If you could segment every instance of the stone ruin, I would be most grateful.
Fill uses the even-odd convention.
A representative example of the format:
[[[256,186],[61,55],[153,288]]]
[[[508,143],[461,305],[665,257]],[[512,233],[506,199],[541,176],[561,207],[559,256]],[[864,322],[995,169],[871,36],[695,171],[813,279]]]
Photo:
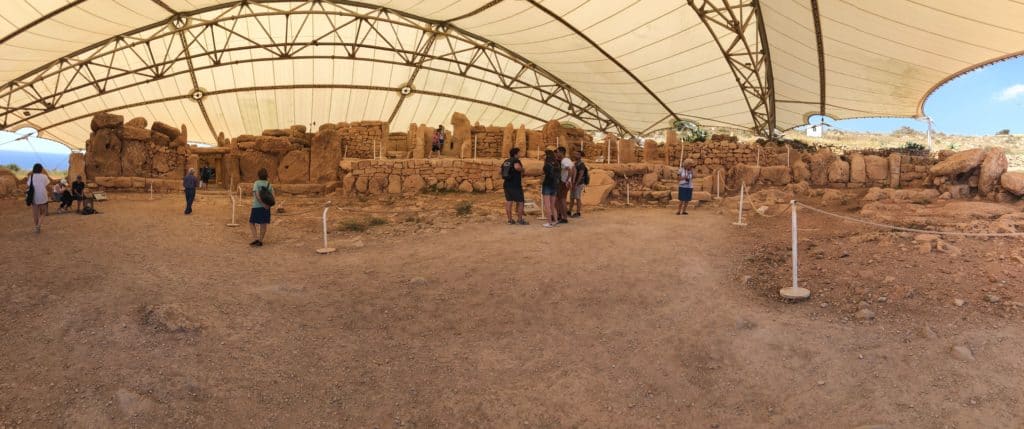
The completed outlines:
[[[218,170],[218,182],[230,188],[252,182],[260,168],[266,168],[282,192],[314,193],[340,190],[345,193],[400,194],[430,189],[469,192],[485,192],[502,188],[496,167],[513,146],[525,151],[526,187],[534,186],[540,175],[540,158],[545,147],[558,145],[585,151],[592,171],[592,189],[600,201],[621,196],[628,184],[633,198],[667,201],[672,195],[681,158],[695,161],[697,199],[710,199],[710,195],[736,193],[741,185],[779,187],[790,186],[794,189],[931,188],[947,199],[984,198],[995,201],[1014,201],[1024,194],[1024,173],[1006,172],[1007,162],[1004,150],[995,148],[939,153],[937,157],[908,153],[848,152],[840,155],[827,148],[802,151],[777,142],[740,143],[736,137],[712,134],[707,142],[682,143],[674,131],[668,131],[664,145],[648,139],[641,144],[609,133],[596,141],[591,134],[550,121],[539,131],[507,124],[503,127],[472,124],[464,114],[454,113],[441,159],[427,159],[435,128],[421,124],[411,124],[407,132],[389,132],[389,124],[377,121],[323,124],[313,133],[301,125],[231,138],[220,135],[216,147],[190,147],[187,143],[187,130],[156,122],[147,130],[147,120],[138,117],[125,123],[121,116],[103,113],[94,116],[86,154],[71,154],[70,176],[81,173],[100,186],[115,188],[148,188],[177,190],[185,170],[207,164]],[[0,174],[0,192],[11,187],[12,176]],[[473,159],[473,141],[477,159]]]

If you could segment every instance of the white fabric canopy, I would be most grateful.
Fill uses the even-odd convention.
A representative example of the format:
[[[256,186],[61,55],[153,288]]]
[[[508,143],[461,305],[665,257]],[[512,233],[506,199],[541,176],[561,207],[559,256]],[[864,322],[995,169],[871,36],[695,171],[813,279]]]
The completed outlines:
[[[724,3],[718,0],[628,0],[525,0],[261,1],[185,0],[5,0],[0,17],[0,125],[9,130],[30,125],[76,149],[84,146],[92,113],[105,111],[187,125],[191,140],[212,142],[220,131],[229,136],[298,124],[371,120],[390,121],[392,130],[404,130],[409,123],[445,124],[457,111],[482,124],[525,124],[532,129],[551,119],[570,121],[588,129],[637,134],[669,127],[676,119],[693,119],[705,125],[764,129],[770,116],[779,130],[801,125],[814,113],[836,118],[921,115],[925,98],[947,80],[980,66],[1024,53],[1024,3],[1013,0],[966,2],[951,0],[767,0]]]

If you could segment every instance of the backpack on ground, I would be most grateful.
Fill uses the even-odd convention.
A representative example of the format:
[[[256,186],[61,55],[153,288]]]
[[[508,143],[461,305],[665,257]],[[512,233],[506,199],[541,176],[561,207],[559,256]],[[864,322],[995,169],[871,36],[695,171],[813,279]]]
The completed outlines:
[[[512,172],[514,171],[514,161],[510,158],[505,161],[502,165],[500,170],[501,178],[504,180],[510,180],[512,176]]]

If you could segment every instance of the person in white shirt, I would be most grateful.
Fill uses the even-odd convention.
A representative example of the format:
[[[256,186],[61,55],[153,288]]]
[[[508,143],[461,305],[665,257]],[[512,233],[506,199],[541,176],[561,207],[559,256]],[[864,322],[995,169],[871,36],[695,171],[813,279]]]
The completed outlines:
[[[558,223],[568,223],[568,214],[567,197],[570,190],[573,189],[575,176],[575,165],[571,159],[565,155],[567,151],[565,147],[558,147],[556,154],[561,166],[561,184],[559,188],[556,200],[556,204],[558,216]]]
[[[47,175],[43,173],[43,168],[41,164],[36,163],[33,168],[27,179],[27,186],[32,189],[32,199],[26,201],[32,209],[36,234],[41,232],[41,225],[49,200],[48,188],[50,181]]]

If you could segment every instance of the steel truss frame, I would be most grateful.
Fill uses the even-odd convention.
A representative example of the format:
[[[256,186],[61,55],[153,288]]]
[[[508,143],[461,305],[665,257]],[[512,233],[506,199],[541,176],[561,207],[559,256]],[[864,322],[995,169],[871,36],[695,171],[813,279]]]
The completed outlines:
[[[721,50],[733,73],[737,83],[744,95],[753,120],[755,132],[766,137],[772,137],[776,128],[775,95],[770,53],[759,0],[688,0],[688,3],[709,31]]]
[[[292,59],[339,59],[391,64],[413,68],[412,76],[406,84],[410,86],[422,69],[481,82],[546,105],[560,112],[559,120],[571,118],[595,130],[630,135],[631,131],[594,103],[560,79],[504,47],[450,25],[383,8],[350,1],[326,0],[287,4],[288,8],[276,7],[282,0],[244,0],[172,16],[167,20],[106,40],[54,61],[0,87],[0,129],[24,125],[31,119],[111,93],[186,74],[191,77],[199,106],[213,135],[218,135],[204,106],[196,77],[198,71],[235,64]],[[458,99],[495,107],[536,119],[535,116],[485,100],[473,100],[453,94],[413,89],[413,93]],[[313,31],[305,24],[313,14],[325,16],[332,23],[331,28]],[[286,31],[273,35],[262,22],[271,19],[285,19]],[[105,111],[189,97],[194,94],[182,94],[157,100],[109,107]],[[357,87],[352,85],[275,85],[274,89],[303,88]],[[236,30],[238,23],[245,21],[263,30],[249,36]],[[331,46],[342,55],[325,55],[309,47]],[[244,60],[225,58],[226,53],[257,52]],[[50,124],[40,131],[88,117],[84,115]],[[373,54],[380,51],[394,52],[398,59],[379,59]],[[215,94],[254,90],[250,88],[216,88]],[[416,31],[415,43],[410,44],[398,34]],[[367,89],[399,92],[402,88],[372,86]],[[402,106],[403,95],[392,113],[391,120]]]

